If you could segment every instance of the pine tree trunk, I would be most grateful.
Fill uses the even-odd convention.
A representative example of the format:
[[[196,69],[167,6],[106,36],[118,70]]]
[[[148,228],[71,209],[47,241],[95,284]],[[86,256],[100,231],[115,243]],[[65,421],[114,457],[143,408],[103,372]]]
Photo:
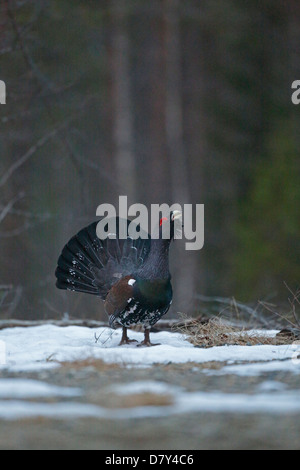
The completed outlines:
[[[169,169],[171,180],[172,202],[182,204],[191,203],[191,196],[189,186],[189,181],[186,149],[184,144],[183,131],[182,75],[181,63],[182,59],[181,42],[179,0],[164,0],[165,32],[166,78],[165,129],[166,127],[166,140],[169,158]],[[177,306],[181,308],[190,306],[193,297],[196,266],[196,258],[189,253],[184,251],[183,246],[176,248],[177,278],[175,289],[177,296]]]
[[[111,51],[112,61],[111,73],[112,85],[113,115],[113,130],[114,156],[117,178],[117,185],[122,195],[127,195],[129,199],[129,203],[136,202],[136,168],[134,150],[133,125],[132,100],[130,86],[130,45],[128,29],[128,18],[126,2],[119,0],[111,0],[112,32],[112,47]]]

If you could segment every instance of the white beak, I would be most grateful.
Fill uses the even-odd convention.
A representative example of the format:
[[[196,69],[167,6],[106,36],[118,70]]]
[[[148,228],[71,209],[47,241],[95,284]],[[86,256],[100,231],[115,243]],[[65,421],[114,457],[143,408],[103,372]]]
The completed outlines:
[[[176,220],[177,219],[182,219],[182,212],[179,210],[174,210],[172,216],[172,221]]]

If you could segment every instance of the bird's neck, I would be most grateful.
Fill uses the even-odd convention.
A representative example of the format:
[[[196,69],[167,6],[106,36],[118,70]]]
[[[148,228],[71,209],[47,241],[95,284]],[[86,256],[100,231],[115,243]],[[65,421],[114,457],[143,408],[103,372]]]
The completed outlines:
[[[148,256],[145,262],[139,271],[138,276],[142,279],[170,279],[169,264],[169,252],[170,240],[166,239],[151,239],[151,248]]]

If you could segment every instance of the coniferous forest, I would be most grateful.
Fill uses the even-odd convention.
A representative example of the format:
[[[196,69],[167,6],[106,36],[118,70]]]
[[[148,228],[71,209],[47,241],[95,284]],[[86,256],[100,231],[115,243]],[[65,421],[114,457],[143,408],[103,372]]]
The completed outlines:
[[[300,79],[300,2],[295,0],[226,0],[127,0],[2,0],[0,6],[0,78],[6,85],[6,103],[0,106],[0,318],[11,318],[101,318],[102,306],[97,298],[56,290],[54,274],[58,257],[65,243],[84,226],[96,219],[96,208],[102,203],[118,204],[119,195],[127,195],[129,203],[205,204],[205,244],[201,251],[185,251],[183,242],[172,243],[170,260],[174,287],[174,301],[171,316],[183,311],[195,315],[201,308],[199,296],[234,298],[239,302],[256,304],[260,299],[278,305],[285,303],[292,292],[299,295],[300,275],[300,106],[292,102],[293,82]]]

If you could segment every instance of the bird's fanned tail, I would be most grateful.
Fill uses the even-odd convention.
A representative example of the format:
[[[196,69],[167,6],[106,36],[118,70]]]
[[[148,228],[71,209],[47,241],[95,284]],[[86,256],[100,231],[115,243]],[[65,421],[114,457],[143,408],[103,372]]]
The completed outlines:
[[[58,265],[55,273],[57,280],[56,285],[58,288],[87,293],[99,296],[104,299],[112,286],[123,277],[130,274],[142,265],[149,254],[150,248],[150,236],[146,239],[139,238],[135,240],[128,236],[126,239],[119,239],[118,227],[120,219],[116,218],[116,239],[107,238],[103,240],[98,238],[96,231],[98,222],[95,222],[83,229],[69,241],[63,249],[58,261]],[[127,220],[127,229],[130,222],[131,221]]]

